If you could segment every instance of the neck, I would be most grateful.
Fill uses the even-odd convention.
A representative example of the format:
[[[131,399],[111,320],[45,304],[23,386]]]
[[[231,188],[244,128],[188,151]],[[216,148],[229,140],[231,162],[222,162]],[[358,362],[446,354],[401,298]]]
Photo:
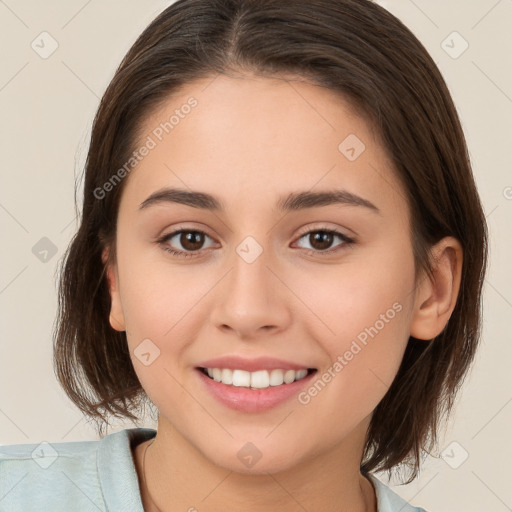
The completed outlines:
[[[215,464],[188,442],[174,427],[160,419],[156,438],[138,446],[134,452],[144,510],[150,512],[217,511],[232,512],[242,510],[249,512],[264,512],[278,508],[282,512],[291,512],[300,509],[312,512],[377,512],[375,492],[371,483],[360,474],[359,467],[364,440],[365,424],[341,444],[325,453],[319,453],[300,462],[292,467],[276,472],[267,471],[261,474],[239,473]],[[142,458],[149,445],[145,459],[145,483],[142,471]]]

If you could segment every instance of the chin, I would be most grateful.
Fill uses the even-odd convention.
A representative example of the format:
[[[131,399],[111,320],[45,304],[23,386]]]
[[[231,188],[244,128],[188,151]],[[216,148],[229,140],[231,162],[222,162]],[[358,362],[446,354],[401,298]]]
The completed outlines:
[[[203,455],[216,465],[232,472],[245,475],[264,475],[277,473],[289,470],[300,463],[301,457],[296,447],[291,445],[285,449],[274,446],[262,437],[261,442],[255,441],[254,442],[248,441],[242,442],[238,440],[230,443],[225,447],[217,445],[217,449],[212,452],[211,447],[205,451],[202,451]]]

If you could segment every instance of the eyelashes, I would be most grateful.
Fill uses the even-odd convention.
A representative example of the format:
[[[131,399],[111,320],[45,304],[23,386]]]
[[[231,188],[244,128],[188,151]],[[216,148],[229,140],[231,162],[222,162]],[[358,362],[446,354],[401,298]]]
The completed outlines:
[[[161,244],[163,249],[168,252],[175,256],[182,257],[193,257],[199,255],[197,254],[203,250],[201,249],[195,249],[190,251],[176,250],[169,246],[167,242],[176,236],[187,233],[192,233],[199,236],[200,238],[204,236],[210,238],[206,233],[200,230],[186,229],[181,229],[165,235],[156,242]]]
[[[167,243],[178,235],[182,235],[179,239],[179,244],[197,243],[201,244],[204,237],[211,238],[203,231],[195,229],[179,229],[161,237],[156,241],[165,251],[176,257],[185,258],[198,257],[205,249],[196,249],[184,250],[175,249]],[[338,252],[355,243],[354,239],[336,230],[329,228],[314,228],[301,234],[298,239],[299,240],[309,236],[310,240],[312,234],[319,235],[314,237],[315,243],[325,244],[329,245],[337,237],[343,242],[333,248],[323,249],[304,249],[308,254],[321,256],[328,255]],[[193,237],[182,237],[186,234],[193,234]]]

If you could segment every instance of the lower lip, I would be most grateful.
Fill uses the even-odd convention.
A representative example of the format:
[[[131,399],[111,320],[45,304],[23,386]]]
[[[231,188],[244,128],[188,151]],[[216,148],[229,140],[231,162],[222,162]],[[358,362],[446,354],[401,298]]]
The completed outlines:
[[[288,400],[292,397],[297,395],[305,386],[307,386],[316,372],[312,372],[302,379],[292,383],[260,389],[256,389],[227,385],[210,378],[206,375],[200,369],[196,369],[200,378],[210,393],[220,402],[230,408],[236,410],[249,413],[254,413],[266,411]]]

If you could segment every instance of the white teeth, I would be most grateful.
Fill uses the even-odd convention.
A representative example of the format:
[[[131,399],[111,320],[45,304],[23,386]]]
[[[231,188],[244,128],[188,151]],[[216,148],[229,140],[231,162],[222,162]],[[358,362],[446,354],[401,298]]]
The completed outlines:
[[[252,372],[251,375],[251,387],[255,388],[259,388],[261,389],[269,387],[270,383],[269,382],[269,373],[265,369],[260,371]]]
[[[233,371],[230,369],[223,369],[221,375],[222,378],[221,379],[223,383],[228,384],[232,384],[233,382]]]
[[[295,380],[299,380],[305,377],[307,374],[308,373],[306,369],[302,369],[297,371],[296,370],[296,375]]]
[[[271,386],[275,386],[283,384],[284,381],[283,370],[276,369],[271,371],[270,376],[270,384]]]
[[[296,370],[287,370],[275,369],[270,371],[266,370],[262,370],[251,372],[235,369],[237,370],[213,368],[207,368],[206,370],[209,377],[224,384],[239,387],[249,387],[257,389],[264,389],[272,386],[276,386],[284,384],[289,384],[297,380],[303,379],[308,373],[307,369]]]
[[[251,376],[250,372],[245,371],[241,370],[235,370],[233,371],[232,380],[232,385],[235,386],[240,387],[244,386],[245,387],[249,387],[250,385]]]
[[[287,384],[288,384],[294,381],[295,379],[295,371],[293,370],[287,370],[284,374],[284,383]]]

